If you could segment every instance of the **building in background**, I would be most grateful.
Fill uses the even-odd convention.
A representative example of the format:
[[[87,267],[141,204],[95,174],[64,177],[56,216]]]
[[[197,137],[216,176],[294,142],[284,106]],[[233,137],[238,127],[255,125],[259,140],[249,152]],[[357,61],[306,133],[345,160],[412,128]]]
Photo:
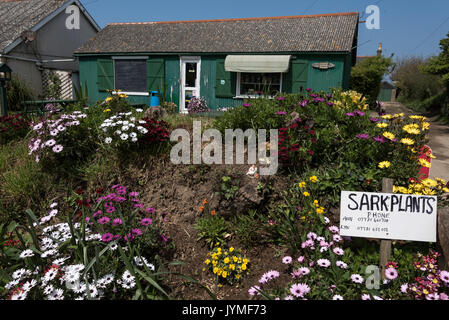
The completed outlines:
[[[78,0],[0,0],[0,62],[6,63],[13,70],[13,75],[25,82],[33,89],[37,97],[46,99],[49,87],[56,74],[61,82],[61,99],[70,99],[73,95],[73,84],[79,84],[78,63],[73,56],[73,51],[94,36],[101,29]]]
[[[307,88],[327,91],[335,87],[348,89],[351,67],[355,64],[359,13],[338,13],[318,15],[214,20],[131,23],[111,23],[77,50],[74,55],[79,59],[81,85],[87,85],[92,102],[105,99],[108,89],[117,89],[127,93],[132,103],[149,103],[150,91],[160,91],[163,86],[167,88],[166,100],[178,104],[180,112],[185,113],[188,101],[194,96],[204,97],[212,110],[241,105],[244,98],[253,97],[266,93],[271,95],[276,92],[295,93],[306,92]]]

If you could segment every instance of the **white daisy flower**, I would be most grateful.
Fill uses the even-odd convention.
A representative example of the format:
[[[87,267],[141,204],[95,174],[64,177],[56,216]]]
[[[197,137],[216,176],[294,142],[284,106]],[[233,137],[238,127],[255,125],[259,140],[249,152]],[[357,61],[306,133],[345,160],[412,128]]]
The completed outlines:
[[[127,270],[123,273],[122,278],[124,282],[128,282],[135,281],[135,277],[131,274],[129,270]]]
[[[124,289],[131,289],[135,287],[136,283],[134,281],[130,281],[130,282],[125,281],[121,284]]]
[[[18,293],[17,293],[11,296],[11,300],[25,300],[27,295],[27,292],[23,291]]]
[[[18,256],[23,259],[25,258],[32,257],[34,256],[34,252],[30,249],[25,249],[27,250],[22,251],[22,253]]]
[[[18,285],[19,283],[19,279],[16,279],[10,282],[5,285],[5,288],[9,290],[14,287]]]
[[[139,113],[144,111],[144,110],[140,108],[136,108],[136,112],[140,112]]]
[[[13,279],[20,279],[26,275],[27,274],[27,270],[22,268],[20,269],[19,269],[15,271],[14,271],[12,275]],[[29,271],[30,273],[31,275],[31,271]]]
[[[128,134],[124,133],[120,135],[120,138],[123,140],[127,140],[128,138]]]
[[[48,296],[49,295],[54,291],[54,287],[51,285],[46,286],[43,290],[43,293]]]
[[[106,145],[107,144],[110,144],[112,142],[112,138],[111,137],[107,137],[105,140]]]

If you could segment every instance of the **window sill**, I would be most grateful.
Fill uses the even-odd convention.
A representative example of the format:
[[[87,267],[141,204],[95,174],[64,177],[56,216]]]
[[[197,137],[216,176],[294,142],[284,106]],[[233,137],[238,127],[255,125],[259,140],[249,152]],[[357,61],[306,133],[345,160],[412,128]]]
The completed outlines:
[[[233,97],[233,99],[250,99],[265,98],[272,99],[275,97],[273,96],[268,96],[266,97],[262,95],[258,96],[260,95],[254,96],[242,96],[241,95]]]
[[[111,93],[114,94],[125,94],[129,96],[149,96],[149,93],[147,92],[118,92],[114,91],[114,92]]]

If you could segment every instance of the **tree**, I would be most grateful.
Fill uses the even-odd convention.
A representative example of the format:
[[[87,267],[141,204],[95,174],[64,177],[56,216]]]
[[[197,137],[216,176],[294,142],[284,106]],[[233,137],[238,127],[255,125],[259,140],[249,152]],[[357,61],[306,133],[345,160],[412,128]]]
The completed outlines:
[[[438,94],[444,89],[442,84],[441,79],[438,75],[430,74],[421,70],[423,66],[427,64],[429,60],[422,57],[411,56],[413,57],[406,57],[395,61],[395,68],[391,75],[391,79],[395,81],[395,85],[399,90],[399,100],[405,102],[418,101],[422,101]]]
[[[370,106],[374,106],[380,91],[382,78],[389,70],[392,65],[392,59],[379,56],[366,58],[354,66],[351,70],[351,75],[350,88],[362,94],[366,97],[367,101]]]
[[[440,40],[440,47],[442,51],[438,56],[432,57],[427,65],[422,68],[423,71],[433,74],[441,76],[444,83],[447,89],[449,90],[449,32],[447,38]]]

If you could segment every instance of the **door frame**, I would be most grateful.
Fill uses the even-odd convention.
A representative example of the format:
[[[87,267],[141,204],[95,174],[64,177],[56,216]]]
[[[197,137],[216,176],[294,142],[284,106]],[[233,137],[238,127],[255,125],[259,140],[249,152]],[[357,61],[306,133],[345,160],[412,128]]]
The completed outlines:
[[[197,92],[197,96],[200,97],[200,93],[201,65],[201,56],[180,56],[180,78],[181,82],[180,87],[180,96],[179,113],[186,113],[188,112],[185,106],[185,90],[194,90]],[[197,76],[196,80],[195,87],[184,87],[185,81],[185,64],[190,62],[197,63]]]

